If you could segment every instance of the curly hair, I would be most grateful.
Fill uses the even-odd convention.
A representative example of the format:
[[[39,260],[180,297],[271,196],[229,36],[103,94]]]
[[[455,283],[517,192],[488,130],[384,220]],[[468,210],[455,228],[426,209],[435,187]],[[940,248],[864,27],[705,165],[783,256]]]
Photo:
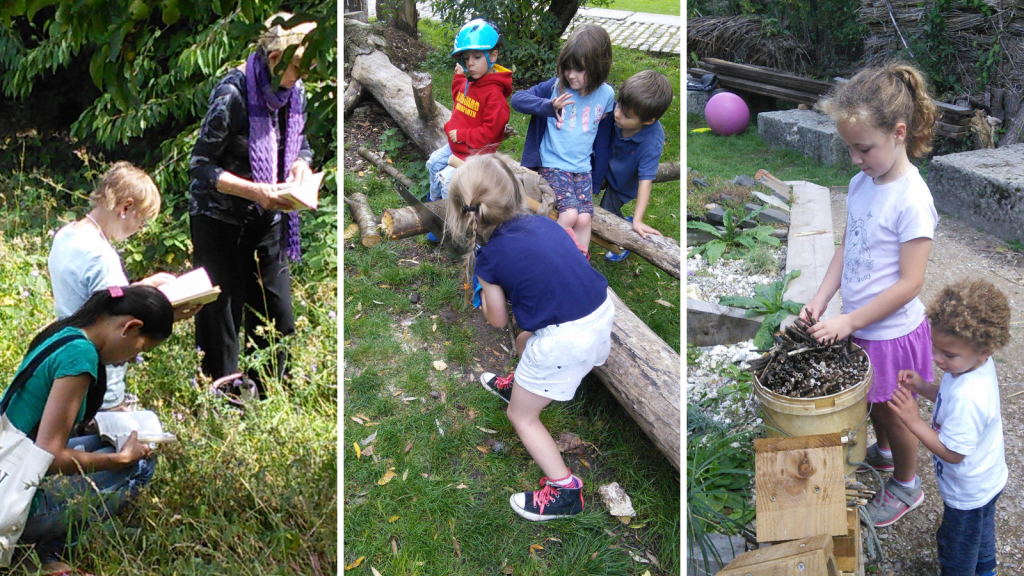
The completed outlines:
[[[932,331],[939,332],[962,339],[978,350],[994,351],[1008,344],[1010,340],[1010,328],[1011,310],[1008,299],[1004,293],[986,280],[964,280],[944,287],[927,309],[927,315]]]
[[[906,149],[909,158],[921,157],[931,150],[931,143],[934,138],[934,125],[939,116],[938,109],[929,92],[926,77],[914,66],[898,61],[891,61],[884,66],[863,69],[848,82],[836,85],[828,95],[814,106],[837,121],[863,117],[875,128],[887,132],[892,131],[900,121],[907,124]]]

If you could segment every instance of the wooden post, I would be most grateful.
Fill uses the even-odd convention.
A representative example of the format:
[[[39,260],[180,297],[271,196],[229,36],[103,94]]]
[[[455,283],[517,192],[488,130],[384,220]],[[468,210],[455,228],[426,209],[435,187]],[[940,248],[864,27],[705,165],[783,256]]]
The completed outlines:
[[[410,76],[412,81],[413,95],[418,112],[421,119],[428,121],[436,115],[437,109],[437,105],[432,95],[432,79],[430,74],[421,72],[413,72]]]
[[[369,205],[368,200],[364,194],[360,193],[353,193],[343,198],[350,211],[354,221],[359,225],[362,246],[371,247],[376,245],[381,242],[381,237],[378,231],[378,222]]]
[[[847,532],[843,447],[840,433],[784,438],[754,439],[755,467],[757,542],[765,542],[798,539],[820,534],[846,536]]]
[[[724,568],[718,572],[718,576],[790,576],[794,575],[805,576],[833,576],[839,573],[836,561],[833,555],[833,541],[824,534],[807,538],[779,544],[746,552],[738,556]]]

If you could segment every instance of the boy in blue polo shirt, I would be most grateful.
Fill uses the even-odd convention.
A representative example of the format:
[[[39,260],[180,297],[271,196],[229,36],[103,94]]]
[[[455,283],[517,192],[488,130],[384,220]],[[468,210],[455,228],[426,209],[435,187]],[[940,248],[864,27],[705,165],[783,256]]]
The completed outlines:
[[[635,199],[636,203],[633,216],[626,219],[632,222],[633,229],[644,238],[649,234],[662,235],[659,231],[644,223],[643,219],[650,197],[665,139],[659,119],[671,105],[673,94],[672,86],[664,74],[647,69],[631,77],[622,84],[614,111],[614,130],[607,145],[595,146],[594,185],[600,188],[602,179],[608,186],[599,205],[622,218],[622,207]],[[630,253],[624,249],[621,254],[607,253],[604,260],[612,262],[623,261]]]

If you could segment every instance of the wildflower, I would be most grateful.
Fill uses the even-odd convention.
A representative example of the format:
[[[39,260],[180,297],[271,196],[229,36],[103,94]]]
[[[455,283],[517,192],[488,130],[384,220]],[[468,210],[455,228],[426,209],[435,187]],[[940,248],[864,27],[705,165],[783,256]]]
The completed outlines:
[[[336,318],[336,312],[332,310],[328,312],[328,315],[331,320],[335,320]]]

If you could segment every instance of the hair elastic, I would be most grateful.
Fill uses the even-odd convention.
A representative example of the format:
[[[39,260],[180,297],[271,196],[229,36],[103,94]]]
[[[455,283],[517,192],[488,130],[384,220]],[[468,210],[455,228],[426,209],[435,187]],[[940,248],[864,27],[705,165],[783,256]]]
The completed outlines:
[[[124,296],[124,292],[122,287],[118,286],[110,286],[108,290],[112,298],[120,298]]]
[[[479,204],[477,205],[470,206],[465,204],[462,208],[463,213],[470,212],[479,212]]]

